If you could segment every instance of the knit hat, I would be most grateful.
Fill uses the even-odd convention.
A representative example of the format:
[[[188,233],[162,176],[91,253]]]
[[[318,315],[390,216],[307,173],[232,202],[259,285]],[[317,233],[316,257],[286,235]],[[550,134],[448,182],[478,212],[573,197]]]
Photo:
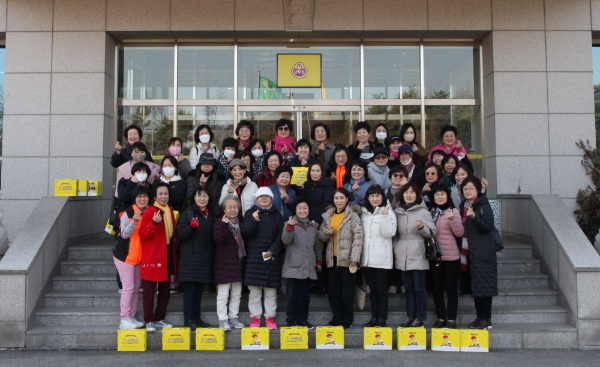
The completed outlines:
[[[412,147],[408,145],[401,145],[398,150],[398,154],[406,153],[412,156],[413,152]]]
[[[257,198],[264,195],[270,196],[272,199],[274,196],[271,190],[267,187],[261,187],[255,192],[254,197]]]
[[[247,168],[247,167],[243,160],[239,159],[234,159],[230,162],[229,167],[231,168],[237,165],[238,165],[243,168]]]

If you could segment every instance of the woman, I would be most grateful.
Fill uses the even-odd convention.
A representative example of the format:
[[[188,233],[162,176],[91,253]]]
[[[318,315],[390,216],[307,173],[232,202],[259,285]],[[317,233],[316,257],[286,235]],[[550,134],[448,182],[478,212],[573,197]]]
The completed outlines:
[[[370,289],[371,312],[372,316],[371,320],[363,326],[367,327],[386,327],[388,312],[388,280],[389,270],[393,268],[393,254],[392,239],[397,230],[396,218],[387,202],[383,188],[378,185],[373,185],[366,191],[367,199],[362,209],[361,217],[364,234],[364,241],[361,260],[361,268],[366,282]]]
[[[287,326],[303,326],[311,330],[315,327],[308,322],[308,315],[310,300],[310,289],[313,281],[317,279],[317,271],[321,271],[322,260],[317,225],[309,219],[310,206],[306,197],[299,197],[293,203],[294,216],[290,216],[282,233],[282,242],[286,245],[285,260],[281,276],[286,279],[286,293],[287,303],[286,316]]]
[[[235,133],[237,137],[236,155],[247,149],[250,145],[254,132],[254,126],[250,121],[246,120],[240,120],[236,127]]]
[[[215,244],[213,240],[213,229],[214,215],[210,210],[208,205],[211,199],[209,191],[203,188],[198,188],[195,193],[193,202],[182,214],[177,226],[178,250],[178,281],[182,284],[184,292],[183,301],[184,327],[189,327],[192,331],[199,327],[209,327],[209,324],[201,320],[201,304],[202,296],[206,284],[212,284],[213,278],[213,259],[215,251]]]
[[[398,163],[399,155],[398,150],[399,148],[402,144],[402,140],[400,136],[392,136],[390,139],[390,147],[389,145],[390,150],[390,154],[389,161],[392,162]]]
[[[186,182],[189,173],[192,169],[190,162],[182,153],[182,141],[179,137],[174,137],[168,140],[168,146],[169,154],[175,157],[178,163],[178,170],[181,177]]]
[[[275,174],[276,169],[283,164],[283,159],[280,153],[276,151],[271,151],[266,154],[264,158],[266,165],[265,169],[258,175],[257,183],[258,187],[270,186],[276,183],[276,179]]]
[[[230,177],[222,188],[219,201],[219,205],[223,205],[225,197],[229,195],[237,195],[241,202],[243,212],[253,207],[255,203],[255,199],[254,195],[258,188],[256,184],[250,180],[248,176],[247,167],[244,162],[239,159],[234,159],[230,165]]]
[[[447,154],[442,160],[441,165],[444,175],[443,174],[444,180],[444,182],[448,187],[450,183],[450,178],[454,170],[459,164],[458,160],[457,159],[454,155],[450,154]]]
[[[262,140],[258,139],[253,139],[249,144],[246,151],[251,153],[251,165],[249,166],[250,174],[252,181],[257,182],[259,176],[264,170],[264,155],[266,151],[266,145]],[[240,156],[241,159],[241,153]]]
[[[141,275],[143,290],[143,300],[144,318],[147,332],[154,332],[158,328],[169,328],[173,326],[165,322],[166,311],[170,298],[170,275],[177,276],[177,270],[176,223],[173,208],[168,205],[169,197],[169,188],[167,183],[160,182],[153,188],[154,202],[153,206],[147,207],[143,215],[140,230],[140,238],[142,246]],[[158,301],[154,309],[154,299],[156,293]]]
[[[368,164],[368,175],[372,181],[372,183],[381,186],[385,190],[391,188],[391,182],[389,176],[390,168],[388,167],[389,153],[389,149],[383,146],[378,146],[375,150],[373,161]]]
[[[150,185],[147,180],[151,173],[150,168],[145,163],[141,162],[133,165],[131,169],[131,177],[128,179],[122,177],[119,182],[118,187],[118,195],[120,202],[119,212],[134,204],[135,198],[133,192],[137,186],[143,186],[150,189]]]
[[[315,161],[310,164],[308,168],[309,170],[307,180],[302,185],[298,185],[298,196],[302,196],[305,197],[311,209],[309,215],[310,220],[314,221],[320,225],[323,221],[322,215],[329,206],[333,205],[333,193],[335,189],[334,181],[325,176],[325,169],[321,162]]]
[[[309,140],[305,139],[300,139],[296,144],[295,148],[296,150],[296,154],[292,159],[289,164],[290,167],[305,167],[317,159],[311,156],[312,145]]]
[[[319,228],[319,240],[327,243],[326,258],[328,273],[329,303],[332,310],[333,317],[328,326],[342,326],[347,329],[353,326],[353,308],[354,290],[356,282],[356,270],[361,257],[363,242],[363,230],[360,218],[349,206],[350,194],[345,188],[339,188],[334,191],[334,207],[328,209],[323,215],[323,223]]]
[[[111,159],[111,163],[112,167],[117,168],[123,164],[127,162],[132,160],[133,152],[133,144],[140,141],[143,136],[142,130],[138,126],[130,125],[124,129],[123,136],[127,142],[124,150],[119,141],[115,145],[115,151],[112,155]],[[154,162],[150,153],[144,146],[145,151],[146,161],[153,163]]]
[[[408,173],[408,177],[410,182],[416,184],[421,190],[425,183],[423,176],[423,170],[419,163],[414,161],[412,157],[413,153],[412,148],[406,145],[402,145],[399,149],[399,161],[401,166],[405,167]]]
[[[432,219],[436,227],[436,238],[442,254],[441,260],[430,261],[430,266],[433,283],[433,295],[437,318],[433,328],[456,328],[456,322],[458,303],[458,277],[460,273],[460,249],[456,239],[464,236],[464,229],[459,211],[453,207],[450,197],[450,190],[442,185],[436,185],[430,194],[433,198],[432,209]],[[444,301],[444,288],[447,295],[447,308]]]
[[[337,146],[332,154],[329,165],[328,175],[335,184],[335,188],[342,188],[344,181],[349,173],[350,153],[346,147],[342,146]]]
[[[238,142],[236,139],[230,137],[223,139],[222,146],[222,151],[218,158],[218,170],[225,175],[227,175],[229,170],[229,163],[233,160],[236,153],[236,149]]]
[[[425,247],[424,238],[432,238],[436,233],[436,229],[429,212],[421,199],[420,191],[416,184],[410,183],[403,187],[400,199],[400,205],[395,210],[398,227],[398,236],[394,243],[395,264],[397,269],[401,270],[401,274],[405,290],[407,318],[399,327],[422,327],[427,317],[427,296],[425,286],[426,274],[430,264],[425,257]]]
[[[120,301],[120,311],[121,321],[118,329],[133,329],[144,326],[144,323],[137,320],[135,316],[139,297],[139,291],[141,284],[140,272],[141,252],[142,251],[139,232],[140,226],[140,221],[149,202],[150,190],[144,186],[138,186],[133,189],[134,204],[128,207],[122,212],[118,223],[115,223],[115,228],[119,228],[117,235],[117,243],[113,251],[113,260],[118,271],[122,284],[122,291]]]
[[[375,135],[376,139],[374,144],[377,146],[381,146],[387,148],[389,148],[390,143],[389,138],[388,139],[389,133],[387,127],[384,123],[378,123],[375,127]]]
[[[293,172],[291,168],[287,166],[280,166],[275,170],[276,182],[277,183],[268,187],[273,194],[273,198],[272,205],[276,208],[277,212],[281,214],[283,218],[288,218],[293,215],[292,204],[296,198],[296,193],[289,185]]]
[[[459,207],[464,199],[461,188],[463,182],[466,178],[474,176],[472,171],[465,165],[460,165],[455,168],[450,178],[450,182],[449,187],[451,191],[451,197],[454,205],[457,209]],[[481,194],[485,195],[488,182],[483,176],[481,180],[482,187]]]
[[[443,172],[442,167],[432,162],[427,164],[424,168],[425,179],[426,183],[423,187],[422,194],[423,200],[428,208],[431,208],[432,203],[429,198],[429,194],[431,190],[434,186],[444,184],[444,176]]]
[[[273,141],[270,141],[267,145],[267,151],[276,151],[282,156],[283,160],[283,164],[288,164],[293,158],[295,154],[294,141],[292,136],[293,128],[293,124],[291,120],[287,119],[279,119],[275,127],[276,131],[276,135]]]
[[[458,130],[455,126],[447,125],[441,129],[441,136],[442,142],[431,149],[431,153],[437,150],[442,150],[446,154],[452,154],[460,160],[464,158],[468,158],[466,150],[462,144],[460,140],[457,140]]]
[[[428,153],[426,149],[418,142],[416,130],[415,126],[411,123],[404,123],[401,127],[400,132],[400,136],[402,140],[402,144],[405,145],[410,146],[413,152],[413,159],[423,166],[427,163]]]
[[[204,124],[199,126],[195,131],[194,135],[194,139],[196,146],[191,149],[189,155],[189,160],[192,167],[194,167],[198,164],[199,158],[202,153],[211,153],[215,157],[219,157],[220,152],[216,145],[211,141],[214,139],[214,135],[211,129],[208,125]]]
[[[153,182],[153,187],[157,185],[160,182],[167,183],[170,191],[169,198],[169,205],[173,207],[173,209],[180,212],[182,211],[185,199],[187,187],[186,182],[181,177],[178,172],[178,166],[177,159],[170,155],[166,155],[161,162],[160,166],[161,168],[161,174],[158,181]]]
[[[336,149],[335,145],[329,143],[330,136],[331,132],[328,126],[322,123],[317,123],[312,126],[311,131],[311,138],[313,142],[311,156],[315,158],[322,163],[326,170],[329,170],[329,163],[334,150]]]
[[[343,188],[352,193],[354,197],[349,204],[352,206],[356,205],[360,206],[364,205],[365,196],[367,190],[372,184],[371,180],[368,174],[367,161],[359,159],[352,162],[350,166],[350,175],[346,177]]]
[[[212,199],[209,203],[209,210],[217,216],[220,211],[218,201],[216,198],[220,198],[221,191],[226,181],[225,176],[218,172],[217,167],[217,163],[211,153],[203,153],[200,158],[195,170],[191,171],[187,181],[187,190],[185,198],[185,202],[193,200],[195,193],[198,188],[202,188],[208,192],[211,199]]]
[[[217,312],[220,328],[229,331],[233,328],[240,329],[245,326],[238,319],[238,315],[242,289],[242,262],[246,255],[245,243],[241,233],[241,204],[237,195],[228,195],[224,200],[221,208],[225,214],[215,220],[213,228],[213,235],[216,246],[214,261],[214,283],[218,287],[217,302]],[[226,307],[229,299],[229,313]]]
[[[493,213],[488,200],[485,195],[481,195],[482,185],[477,177],[472,176],[465,179],[462,183],[461,189],[463,195],[466,199],[460,207],[460,211],[463,215],[463,222],[465,229],[462,245],[462,253],[468,252],[468,256],[471,280],[471,294],[474,299],[477,317],[468,327],[475,329],[492,329],[491,319],[492,297],[498,295],[497,282],[497,261],[494,236],[492,232],[494,225]]]
[[[349,159],[353,160],[362,159],[369,160],[373,157],[375,146],[371,141],[369,141],[371,126],[366,122],[362,121],[355,124],[354,129],[356,136],[357,141],[353,144],[348,147],[349,154]]]
[[[389,175],[392,185],[389,189],[385,191],[386,195],[386,198],[389,203],[391,208],[394,210],[396,209],[400,201],[400,193],[403,186],[408,183],[408,174],[405,168],[401,166],[395,166],[390,170]]]
[[[279,255],[282,249],[281,239],[284,222],[282,217],[277,213],[275,208],[272,204],[273,194],[267,187],[262,187],[255,192],[256,205],[246,211],[242,225],[242,234],[247,241],[246,245],[247,259],[244,284],[250,289],[248,304],[251,320],[250,328],[260,327],[260,320],[263,310],[261,302],[264,290],[264,313],[266,326],[272,330],[278,329],[275,321],[277,302],[277,290],[280,286],[281,280],[281,269]]]

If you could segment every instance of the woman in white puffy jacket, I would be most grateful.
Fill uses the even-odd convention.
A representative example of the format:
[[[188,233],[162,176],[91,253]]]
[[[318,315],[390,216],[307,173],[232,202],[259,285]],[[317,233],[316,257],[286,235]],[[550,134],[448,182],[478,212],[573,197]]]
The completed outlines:
[[[230,177],[222,188],[219,201],[219,205],[222,205],[228,195],[237,195],[240,200],[242,208],[242,213],[245,213],[246,211],[254,206],[256,201],[254,195],[258,189],[257,185],[248,177],[248,170],[246,164],[240,159],[233,159],[230,163],[229,167],[230,169],[229,175]]]
[[[370,289],[370,295],[372,318],[364,327],[381,326],[386,326],[388,311],[388,271],[393,268],[393,248],[392,239],[397,230],[397,224],[396,217],[387,201],[385,193],[382,187],[378,185],[371,185],[365,195],[365,204],[362,209],[361,218],[364,234],[364,240],[361,261],[361,268],[365,279]]]

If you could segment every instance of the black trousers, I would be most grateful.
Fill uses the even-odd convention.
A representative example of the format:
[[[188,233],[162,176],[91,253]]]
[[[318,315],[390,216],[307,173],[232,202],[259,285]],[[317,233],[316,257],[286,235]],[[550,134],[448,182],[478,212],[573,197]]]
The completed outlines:
[[[334,256],[334,266],[328,269],[329,291],[328,296],[330,306],[332,310],[333,316],[332,322],[342,324],[351,325],[353,322],[353,307],[356,279],[356,273],[351,274],[348,267],[337,267],[337,260]]]
[[[183,305],[184,321],[200,319],[201,309],[201,302],[205,287],[205,283],[201,282],[182,282],[184,291],[183,298]]]
[[[296,279],[286,278],[286,297],[287,301],[286,308],[286,322],[301,321],[307,321],[310,301],[310,288],[313,282],[310,278],[302,279]]]
[[[448,261],[430,262],[430,269],[433,280],[433,295],[437,318],[441,320],[456,320],[458,304],[458,278],[460,271],[460,259],[453,261]],[[444,289],[446,289],[447,295],[447,308],[444,299]]]
[[[474,300],[477,316],[478,317],[482,319],[491,319],[492,301],[492,297],[474,297]]]
[[[388,292],[388,274],[390,270],[377,268],[363,267],[361,270],[366,282],[370,289],[371,312],[374,319],[387,320],[388,314],[388,301],[389,297]]]

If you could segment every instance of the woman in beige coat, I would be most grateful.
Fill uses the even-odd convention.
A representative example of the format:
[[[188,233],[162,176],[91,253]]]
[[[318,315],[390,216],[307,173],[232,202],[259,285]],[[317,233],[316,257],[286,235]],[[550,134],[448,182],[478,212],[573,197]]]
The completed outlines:
[[[361,220],[357,213],[352,210],[348,204],[350,197],[349,192],[343,188],[339,188],[334,191],[334,207],[328,209],[323,215],[323,223],[319,229],[319,239],[327,243],[326,256],[327,267],[329,268],[329,302],[334,316],[328,325],[335,326],[342,326],[346,329],[351,327],[353,323],[353,306],[354,290],[356,282],[356,270],[361,257],[363,242],[363,230]]]
[[[402,188],[399,205],[395,211],[397,219],[399,235],[393,245],[394,249],[396,269],[400,269],[405,289],[407,320],[399,327],[422,327],[427,315],[427,296],[425,286],[425,279],[429,264],[426,258],[424,238],[432,238],[436,233],[436,228],[430,214],[422,200],[419,188],[413,183],[409,183]]]

